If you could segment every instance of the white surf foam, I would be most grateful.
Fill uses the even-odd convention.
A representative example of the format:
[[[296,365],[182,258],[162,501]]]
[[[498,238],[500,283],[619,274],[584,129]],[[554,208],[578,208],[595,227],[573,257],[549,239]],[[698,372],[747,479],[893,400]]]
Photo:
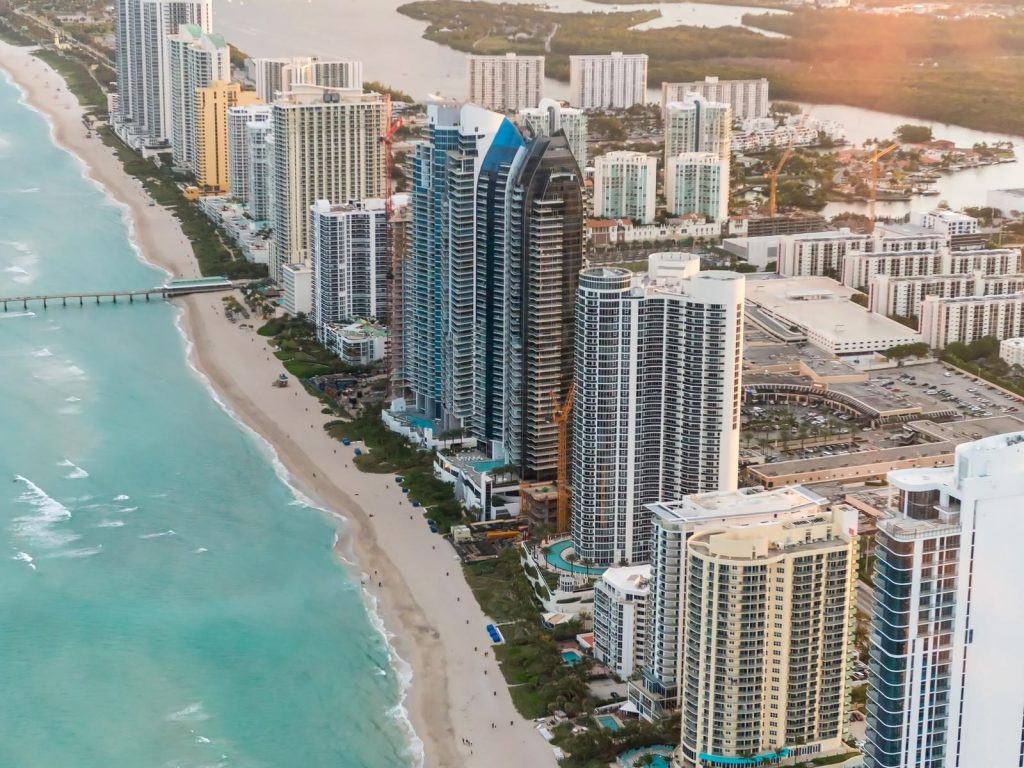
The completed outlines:
[[[130,499],[130,496],[122,494],[121,494],[114,497],[114,501],[126,501]]]
[[[31,355],[38,358],[52,357],[53,353],[47,348],[44,347],[40,349],[33,351]]]
[[[29,244],[19,241],[4,240],[0,242],[0,246],[6,246],[14,250],[15,254],[8,266],[4,268],[3,272],[12,276],[11,281],[18,284],[26,285],[32,283],[37,275],[35,268],[39,261],[39,256],[33,250]]]
[[[177,535],[175,531],[171,530],[166,531],[140,535],[138,538],[143,539],[151,539]]]
[[[109,519],[111,520],[103,520],[96,524],[96,528],[117,528],[122,527],[126,524],[121,520]]]
[[[204,547],[200,547],[196,549],[195,548],[194,553],[199,554],[203,553],[208,552],[208,549]]]
[[[28,488],[18,497],[17,502],[29,504],[37,510],[35,514],[13,518],[10,529],[14,535],[40,546],[53,549],[66,545],[80,538],[78,534],[61,529],[57,526],[71,518],[71,512],[62,504],[45,493],[41,488],[25,477],[17,474],[16,479]]]
[[[133,506],[129,507],[118,507],[119,511],[125,513],[129,513],[134,512],[138,510],[138,506]]]
[[[76,396],[72,395],[66,398],[65,397],[65,402],[72,403],[80,402],[81,400],[82,399]]]
[[[23,552],[19,552],[11,558],[14,560],[24,562],[33,570],[37,570],[33,560],[32,556],[27,553]]]
[[[88,478],[89,474],[86,470],[67,459],[65,459],[57,465],[64,467],[71,468],[71,471],[63,477],[66,479],[81,479]]]
[[[64,550],[45,555],[45,559],[78,559],[93,556],[99,554],[102,550],[102,545],[96,545],[98,546]]]
[[[12,319],[28,317],[35,317],[36,313],[32,311],[23,311],[19,312],[0,312],[0,319]]]
[[[205,713],[202,702],[196,702],[166,716],[166,720],[174,722],[186,722],[205,721],[210,717]]]
[[[29,187],[27,188],[23,188],[16,190],[16,193],[21,194],[29,194],[38,193],[41,189],[38,187]]]

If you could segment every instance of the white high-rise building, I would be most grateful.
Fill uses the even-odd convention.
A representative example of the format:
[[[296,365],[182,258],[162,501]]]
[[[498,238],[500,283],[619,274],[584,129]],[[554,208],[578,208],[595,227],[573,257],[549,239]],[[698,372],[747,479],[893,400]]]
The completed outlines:
[[[212,0],[117,0],[115,5],[116,51],[118,86],[118,111],[114,119],[127,138],[144,146],[158,146],[167,142],[171,129],[171,117],[168,36],[177,33],[182,24],[196,25],[206,34],[212,31]]]
[[[198,128],[197,89],[208,87],[215,81],[230,81],[230,57],[228,45],[221,35],[205,33],[200,26],[182,24],[177,33],[166,38],[168,49],[168,65],[170,72],[170,101],[172,158],[175,166],[195,174],[198,167]]]
[[[1024,761],[1024,668],[1013,659],[1024,632],[1024,619],[1017,590],[1024,581],[1024,558],[1020,557],[1021,508],[1024,501],[1024,432],[993,436],[958,446],[952,468],[898,470],[889,473],[892,517],[879,520],[875,546],[874,613],[871,626],[866,761],[868,768],[1018,766]]]
[[[745,282],[741,274],[717,271],[699,272],[699,259],[689,254],[657,254],[651,257],[647,275],[637,275],[615,266],[586,269],[580,275],[576,306],[575,401],[572,412],[571,531],[576,555],[602,565],[647,562],[650,556],[651,524],[647,504],[699,492],[734,489],[737,485],[743,313]]]
[[[607,666],[621,678],[626,679],[643,666],[645,656],[650,572],[650,565],[608,568],[594,586],[593,622],[594,626],[594,658]]]
[[[1024,293],[1014,293],[983,296],[964,296],[956,298],[944,298],[937,296],[926,296],[920,305],[920,339],[935,349],[942,349],[954,342],[968,344],[986,336],[992,336],[999,340],[1024,336]]]
[[[520,124],[524,126],[535,136],[552,136],[560,130],[564,132],[578,166],[582,169],[586,167],[588,156],[588,118],[582,110],[565,106],[553,99],[543,99],[537,108],[520,110],[518,117]]]
[[[273,221],[274,156],[275,150],[273,138],[273,114],[269,121],[254,121],[246,125],[249,173],[247,199],[250,214],[258,221]]]
[[[270,126],[272,114],[271,106],[264,104],[253,104],[251,105],[230,107],[227,112],[228,136],[228,167],[229,189],[233,198],[244,203],[249,201],[251,158],[249,125],[253,123]]]
[[[669,216],[693,214],[705,217],[709,222],[720,222],[727,219],[729,199],[729,169],[718,154],[704,152],[688,152],[669,157],[666,167],[665,180],[666,210]]]
[[[699,96],[691,96],[682,102],[673,102],[667,105],[665,121],[665,156],[666,166],[669,159],[682,153],[703,152],[717,154],[727,165],[730,159],[731,149],[731,107],[726,103],[709,101]]]
[[[324,199],[346,203],[384,196],[385,190],[385,149],[380,139],[389,121],[386,99],[379,94],[297,84],[273,103],[274,151],[272,201],[274,248],[270,263],[271,278],[277,279],[282,264],[306,262],[309,254],[308,241],[309,211],[316,201]]]
[[[290,92],[295,85],[303,84],[348,90],[363,90],[363,69],[362,62],[348,59],[308,56],[304,57],[270,58],[262,57],[249,59],[248,66],[258,97],[266,103],[272,103],[280,94]]]
[[[722,80],[714,76],[708,76],[702,81],[671,83],[662,83],[662,112],[665,117],[668,103],[682,102],[690,95],[699,96],[711,102],[722,102],[731,105],[733,119],[740,120],[766,117],[769,113],[769,82],[765,78],[746,80]]]
[[[594,162],[593,195],[594,215],[599,218],[629,218],[638,224],[649,224],[654,222],[656,212],[657,158],[640,152],[616,151],[597,157]]]
[[[570,104],[581,109],[599,109],[603,108],[624,109],[646,102],[648,61],[648,54],[624,54],[620,51],[605,55],[570,55]]]
[[[642,679],[630,684],[629,697],[645,720],[656,720],[679,708],[681,690],[686,687],[694,705],[700,701],[704,676],[691,667],[689,676],[683,674],[684,662],[699,663],[699,653],[716,638],[686,642],[692,630],[705,620],[713,604],[689,599],[698,573],[689,569],[687,541],[698,535],[706,543],[731,528],[748,529],[760,539],[759,531],[770,532],[769,543],[778,532],[768,526],[800,523],[829,513],[825,500],[799,485],[770,489],[748,488],[696,495],[650,505],[648,511],[652,520],[652,535],[646,649]],[[734,634],[735,646],[724,648],[720,660],[749,647],[752,673],[766,662],[783,663],[794,648],[785,640],[797,629],[784,617],[759,630],[756,625],[769,622],[769,611],[757,601],[757,608],[748,612],[738,583],[726,581],[737,597],[720,614],[724,623],[751,622],[741,646]],[[736,576],[751,566],[749,585],[757,589],[775,589],[773,610],[794,604],[791,599],[818,599],[822,592],[805,591],[798,596],[784,571],[778,584],[756,576],[758,562],[749,558],[761,545],[751,544],[735,548]],[[836,696],[842,704],[851,657],[831,657],[827,670],[820,667],[814,683],[828,687],[827,718],[830,723],[843,723],[836,713]],[[771,715],[785,718],[787,709],[782,705],[782,673],[770,675],[759,685],[751,683],[746,710],[761,723],[765,712],[758,712],[767,700],[780,702]],[[853,576],[847,584],[829,586],[834,603],[827,620],[834,623],[838,615],[846,615],[846,633],[850,633],[849,614],[841,603],[852,598]],[[839,510],[852,524],[833,525],[833,536],[856,538],[857,512],[844,507]],[[848,640],[835,624],[828,653],[846,649]],[[701,596],[710,601],[720,588],[716,579]],[[771,642],[771,652],[754,653],[760,642]],[[792,745],[778,732],[772,746]],[[722,578],[729,581],[733,570],[722,565]],[[739,675],[729,674],[729,686],[738,683]],[[747,748],[752,755],[760,751],[758,743]],[[727,728],[717,727],[724,745]],[[806,712],[805,707],[794,707],[795,712]],[[727,680],[721,680],[723,694]]]
[[[390,312],[388,282],[391,263],[389,232],[384,200],[371,200],[344,205],[332,205],[329,201],[321,200],[312,205],[310,229],[310,259],[313,270],[313,297],[311,318],[321,341],[325,341],[325,328],[358,319],[371,320],[387,318]]]
[[[509,112],[538,107],[542,98],[544,81],[545,56],[521,56],[514,53],[508,53],[503,56],[467,55],[467,76],[469,87],[468,102],[500,112]]]

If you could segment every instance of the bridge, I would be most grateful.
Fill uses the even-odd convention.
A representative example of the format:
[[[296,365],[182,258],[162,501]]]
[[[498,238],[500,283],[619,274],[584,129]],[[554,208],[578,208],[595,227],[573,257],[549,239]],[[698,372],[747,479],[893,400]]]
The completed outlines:
[[[116,304],[119,300],[133,303],[137,300],[166,299],[192,294],[230,291],[244,286],[253,281],[246,280],[232,281],[225,277],[209,277],[205,278],[173,280],[164,285],[148,289],[116,291],[82,292],[74,292],[12,297],[0,297],[4,312],[8,312],[10,304],[27,311],[32,304],[47,309],[52,304],[66,307],[69,303],[84,306],[86,302],[99,304],[105,301]]]

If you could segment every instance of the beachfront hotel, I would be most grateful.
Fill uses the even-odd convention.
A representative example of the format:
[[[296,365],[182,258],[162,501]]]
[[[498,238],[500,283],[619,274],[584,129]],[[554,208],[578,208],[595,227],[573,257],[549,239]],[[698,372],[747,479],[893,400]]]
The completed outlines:
[[[247,60],[246,64],[249,77],[255,84],[255,90],[260,99],[266,103],[272,103],[280,95],[291,91],[294,86],[300,84],[321,86],[327,88],[362,91],[363,81],[363,69],[362,62],[348,59],[308,56],[280,58],[258,57]]]
[[[200,131],[198,90],[219,81],[230,82],[230,58],[229,47],[221,35],[205,33],[200,26],[192,25],[181,25],[177,34],[167,37],[170,84],[171,146],[173,163],[175,167],[197,176],[199,169],[199,135]]]
[[[171,90],[167,38],[178,32],[181,25],[195,25],[206,34],[212,32],[212,0],[117,0],[114,7],[116,42],[116,68],[118,83],[118,108],[113,117],[117,129],[124,139],[134,146],[157,147],[167,144],[171,132]]]
[[[232,106],[227,109],[228,157],[228,187],[232,198],[242,203],[250,203],[250,181],[253,163],[249,128],[250,124],[270,126],[272,117],[272,109],[268,104],[254,103],[244,106]],[[249,212],[258,220],[263,217],[256,217],[250,204]]]
[[[570,104],[581,109],[624,109],[646,102],[647,93],[648,54],[625,54],[620,51],[605,55],[570,55]]]
[[[588,155],[587,144],[589,135],[587,116],[582,110],[568,107],[553,99],[543,99],[536,108],[520,110],[517,117],[519,123],[530,136],[552,136],[560,130],[564,132],[578,166],[582,169],[586,167]]]
[[[1021,506],[1024,499],[1024,432],[998,435],[958,446],[952,468],[897,470],[887,475],[892,492],[890,518],[879,521],[875,550],[875,611],[871,622],[866,762],[868,768],[987,766],[1020,766],[1024,758],[1024,669],[1013,656],[1024,631],[1018,588],[1024,580],[1024,562],[1019,553]]]
[[[608,568],[594,584],[593,622],[594,646],[594,658],[614,671],[620,678],[627,679],[643,665],[645,654],[650,573],[650,565]]]
[[[196,169],[195,173],[198,186],[202,189],[219,194],[224,194],[230,191],[229,158],[230,148],[228,114],[230,109],[256,104],[259,100],[252,91],[242,91],[240,84],[214,80],[209,86],[196,88],[197,132]]]
[[[641,152],[615,151],[597,157],[594,162],[593,195],[594,215],[599,218],[630,218],[634,223],[649,224],[655,221],[657,182],[657,158]]]
[[[576,302],[575,373],[575,403],[572,414],[571,531],[576,554],[599,565],[648,562],[651,554],[651,503],[695,493],[736,489],[739,453],[740,385],[745,280],[735,272],[699,271],[699,259],[688,253],[653,254],[647,273],[638,275],[619,267],[594,267],[581,272]]]
[[[721,80],[715,76],[707,76],[703,81],[681,82],[673,83],[663,82],[661,100],[663,118],[666,113],[668,104],[675,102],[682,102],[690,95],[700,96],[710,102],[718,102],[730,105],[733,119],[738,120],[767,117],[769,113],[769,83],[766,78],[743,80]]]
[[[545,56],[521,56],[515,53],[508,53],[502,56],[478,55],[467,55],[468,101],[484,108],[502,112],[508,112],[537,107],[542,99],[545,71]]]
[[[271,188],[271,208],[273,227],[273,251],[270,261],[270,277],[279,279],[281,265],[306,262],[309,256],[308,233],[310,208],[320,199],[345,203],[372,198],[381,198],[385,193],[385,167],[384,146],[380,139],[389,121],[388,104],[381,94],[297,84],[273,103],[273,184]]]
[[[388,277],[391,269],[391,258],[389,229],[384,200],[370,200],[337,206],[326,200],[319,200],[311,208],[310,238],[311,264],[313,269],[311,318],[317,330],[318,338],[325,343],[327,328],[347,321],[387,319],[390,312],[390,303]]]

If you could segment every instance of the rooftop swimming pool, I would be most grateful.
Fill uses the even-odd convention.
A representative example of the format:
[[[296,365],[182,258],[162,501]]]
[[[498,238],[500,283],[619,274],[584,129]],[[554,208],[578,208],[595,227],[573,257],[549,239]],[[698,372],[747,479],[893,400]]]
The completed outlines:
[[[607,569],[604,567],[585,567],[576,562],[570,563],[565,559],[564,554],[566,550],[572,548],[572,540],[566,539],[550,546],[545,557],[548,564],[556,569],[572,573],[578,573],[585,574],[589,576],[600,576]]]
[[[470,462],[470,466],[477,472],[482,474],[493,470],[507,464],[507,462],[502,460],[481,460],[479,461]]]

